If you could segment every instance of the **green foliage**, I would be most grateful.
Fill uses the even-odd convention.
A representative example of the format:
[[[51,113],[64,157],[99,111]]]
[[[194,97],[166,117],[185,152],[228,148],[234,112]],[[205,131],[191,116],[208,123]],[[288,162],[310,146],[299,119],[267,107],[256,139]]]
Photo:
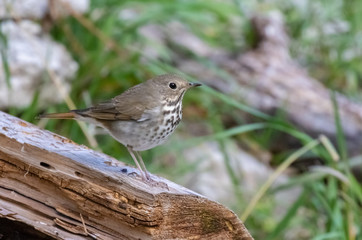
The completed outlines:
[[[2,67],[4,71],[5,75],[5,79],[7,87],[9,88],[11,87],[10,76],[10,71],[7,59],[6,58],[6,52],[8,43],[6,37],[2,32],[0,28],[0,50]]]
[[[128,88],[156,74],[167,72],[178,72],[172,66],[174,51],[180,51],[177,46],[159,45],[143,38],[139,31],[144,26],[150,24],[165,24],[175,21],[181,22],[196,35],[213,46],[231,51],[240,51],[254,45],[255,37],[251,31],[247,17],[252,12],[266,12],[279,10],[285,19],[291,38],[291,54],[315,76],[332,89],[337,89],[356,99],[360,98],[362,69],[361,53],[362,45],[360,28],[362,21],[362,1],[322,0],[289,1],[285,0],[263,1],[243,1],[191,0],[109,1],[92,0],[90,12],[82,19],[71,17],[55,22],[51,30],[52,36],[67,47],[79,64],[79,70],[72,84],[71,99],[81,108],[96,102],[111,98]],[[172,140],[166,145],[146,152],[145,160],[171,154],[176,160],[172,163],[165,161],[146,162],[149,170],[163,175],[176,181],[186,173],[192,171],[200,162],[188,165],[178,153],[183,149],[211,140],[216,140],[223,151],[227,169],[234,187],[232,191],[238,201],[229,205],[245,222],[255,239],[361,239],[362,204],[362,191],[361,186],[349,171],[350,165],[362,163],[358,158],[349,159],[338,112],[338,106],[334,100],[335,119],[338,132],[338,153],[344,161],[334,162],[329,149],[320,143],[320,139],[314,139],[294,127],[281,116],[270,116],[237,101],[231,97],[205,86],[189,93],[185,99],[185,107],[192,106],[207,111],[206,115],[195,115],[193,121],[204,121],[213,134],[180,142]],[[267,150],[272,143],[274,136],[284,132],[299,141],[301,147],[281,153],[275,162],[276,168],[275,174],[267,181],[252,200],[246,199],[243,191],[240,187],[240,178],[231,166],[224,147],[231,138],[243,137]],[[322,159],[326,168],[317,169],[300,174],[277,188],[272,186],[273,180],[292,163],[304,154]],[[70,138],[78,143],[89,144],[86,137],[76,122],[53,120],[46,123],[46,128]],[[285,211],[284,215],[276,218],[273,211],[275,204],[273,196],[286,189],[300,187],[302,192],[295,202]],[[97,139],[103,152],[133,164],[126,150],[110,137],[97,134]],[[31,122],[41,110],[38,106],[38,93],[28,109],[11,109],[8,111]],[[160,54],[161,60],[150,60],[140,49],[145,45],[150,45]],[[226,79],[230,76],[206,60],[193,57]],[[239,125],[232,128],[225,127],[220,116],[230,115]],[[232,114],[239,111],[248,113],[258,119],[257,123],[247,124],[240,114]],[[49,112],[66,111],[69,107],[65,103],[50,107]],[[10,86],[7,62],[1,49],[2,63]],[[0,32],[1,46],[6,45],[6,40]],[[289,229],[293,229],[294,236],[290,236]]]

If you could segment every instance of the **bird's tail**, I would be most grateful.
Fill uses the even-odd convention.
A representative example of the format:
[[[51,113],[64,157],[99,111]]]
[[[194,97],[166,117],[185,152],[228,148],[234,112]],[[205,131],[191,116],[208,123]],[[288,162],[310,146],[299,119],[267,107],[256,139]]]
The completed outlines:
[[[76,113],[71,111],[72,112],[60,113],[56,113],[42,114],[38,116],[39,119],[43,118],[54,119],[72,119],[76,118]]]

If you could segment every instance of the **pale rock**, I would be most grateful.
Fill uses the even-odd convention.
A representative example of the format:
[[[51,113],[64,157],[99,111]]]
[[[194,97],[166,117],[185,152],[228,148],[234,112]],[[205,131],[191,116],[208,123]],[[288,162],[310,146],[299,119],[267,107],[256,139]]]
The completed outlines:
[[[224,155],[218,143],[213,142],[205,142],[192,148],[189,148],[183,153],[185,158],[191,164],[196,166],[196,170],[191,173],[186,175],[183,180],[183,184],[187,187],[211,199],[222,203],[228,205],[235,203],[235,197],[234,190],[230,175],[227,169]],[[240,180],[240,188],[245,199],[251,199],[272,174],[275,170],[259,161],[253,156],[242,150],[232,141],[227,141],[225,145],[226,151],[230,161],[230,165],[236,175]],[[274,194],[275,208],[278,216],[283,216],[287,208],[299,197],[301,189],[297,187],[293,188],[280,191]],[[273,185],[274,187],[287,182],[289,178],[286,174],[281,174]]]
[[[68,6],[74,11],[78,13],[83,13],[88,11],[90,5],[89,0],[79,0],[75,1],[67,0],[54,0],[56,1],[48,0],[0,0],[0,19],[42,19],[49,13],[49,9],[50,3],[53,8],[52,11],[56,13],[57,17],[63,16],[64,17],[69,15]]]
[[[65,92],[69,92],[70,88],[69,82],[75,75],[79,65],[72,59],[70,55],[62,45],[52,40],[48,34],[43,34],[40,26],[32,21],[24,20],[19,22],[8,21],[2,22],[0,26],[1,32],[5,35],[7,42],[7,46],[1,46],[10,71],[10,88],[6,82],[6,78],[4,64],[0,58],[0,108],[4,109],[11,106],[22,107],[28,106],[32,101],[35,93],[39,90],[39,102],[41,106],[53,104],[62,100],[61,90],[57,89],[53,82],[47,76],[48,71],[53,73],[54,77],[60,81]]]

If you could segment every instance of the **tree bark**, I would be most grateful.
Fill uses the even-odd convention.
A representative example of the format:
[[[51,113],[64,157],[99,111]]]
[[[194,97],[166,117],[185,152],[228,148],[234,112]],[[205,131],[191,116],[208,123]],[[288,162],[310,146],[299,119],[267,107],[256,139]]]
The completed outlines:
[[[20,239],[196,239],[252,239],[246,228],[233,212],[223,206],[179,185],[162,178],[152,175],[157,184],[146,183],[141,180],[136,170],[106,155],[77,144],[68,139],[47,131],[0,111],[0,235],[6,239],[12,239],[16,237]]]

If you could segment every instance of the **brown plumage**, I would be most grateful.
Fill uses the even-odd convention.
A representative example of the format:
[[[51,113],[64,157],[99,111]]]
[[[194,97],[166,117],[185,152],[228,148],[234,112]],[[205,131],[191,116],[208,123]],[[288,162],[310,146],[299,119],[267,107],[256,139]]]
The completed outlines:
[[[74,119],[76,117],[76,113],[72,112],[67,112],[65,113],[57,113],[43,114],[39,116],[39,118],[43,118],[56,119]]]
[[[138,152],[152,148],[165,142],[167,138],[176,128],[182,117],[182,100],[185,93],[188,89],[202,85],[197,83],[190,83],[179,76],[175,74],[164,74],[137,85],[127,90],[123,93],[108,101],[97,104],[89,108],[84,109],[72,110],[66,113],[54,113],[41,115],[40,118],[64,119],[73,119],[85,121],[105,128],[113,137],[121,143],[126,146],[140,171],[143,179],[151,179]],[[136,155],[140,160],[143,168],[145,176],[137,160]]]

